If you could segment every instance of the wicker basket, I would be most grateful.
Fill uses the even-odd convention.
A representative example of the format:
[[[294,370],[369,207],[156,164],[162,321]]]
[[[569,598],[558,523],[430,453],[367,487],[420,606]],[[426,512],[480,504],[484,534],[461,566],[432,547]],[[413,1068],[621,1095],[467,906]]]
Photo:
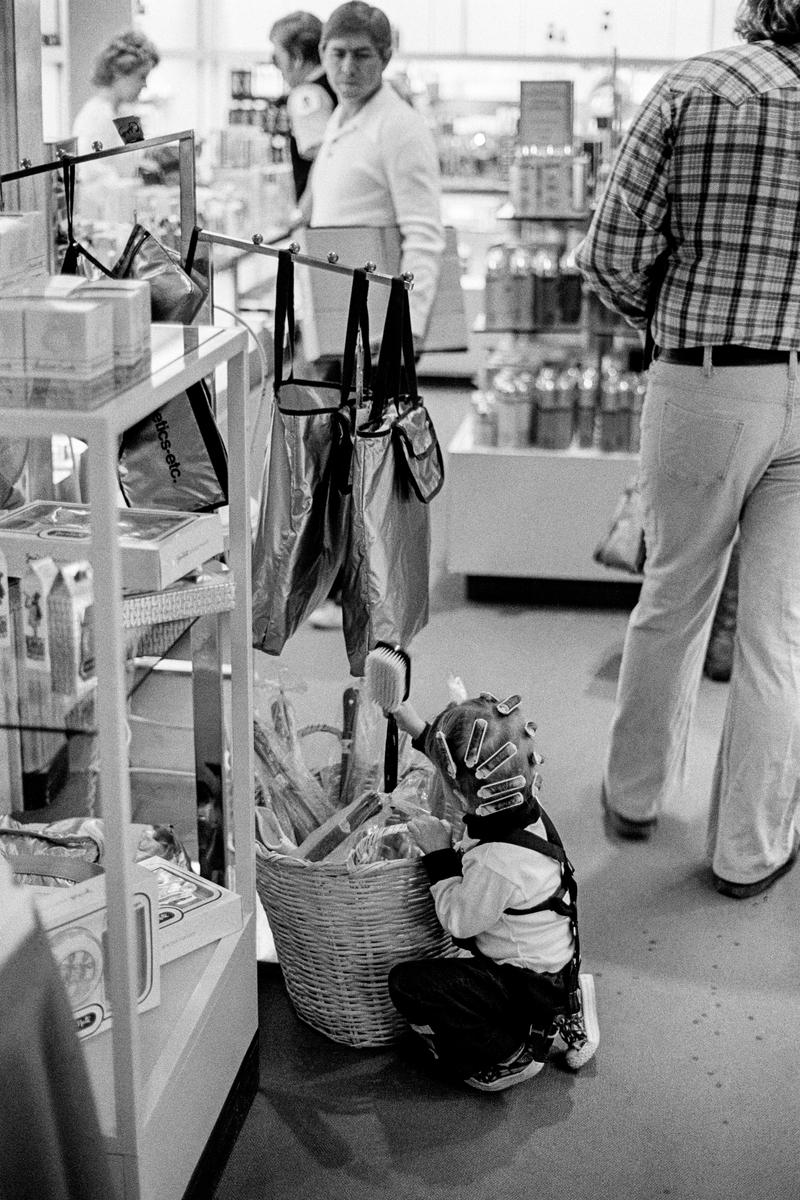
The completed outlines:
[[[438,922],[424,867],[418,860],[389,860],[357,867],[309,862],[268,850],[256,844],[256,886],[269,921],[287,990],[298,1016],[334,1041],[357,1047],[378,1047],[392,1043],[408,1027],[391,1002],[387,986],[387,976],[392,965],[406,959],[455,955],[459,952]]]

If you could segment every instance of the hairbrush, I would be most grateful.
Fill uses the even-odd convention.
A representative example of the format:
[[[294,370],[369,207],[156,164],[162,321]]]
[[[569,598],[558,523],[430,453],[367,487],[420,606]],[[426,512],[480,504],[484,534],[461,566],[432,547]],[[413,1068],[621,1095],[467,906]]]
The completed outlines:
[[[398,730],[394,713],[409,695],[411,666],[410,657],[402,647],[385,642],[378,642],[366,657],[365,674],[369,696],[380,706],[387,718],[387,728],[384,761],[384,791],[390,793],[397,786],[398,758]]]

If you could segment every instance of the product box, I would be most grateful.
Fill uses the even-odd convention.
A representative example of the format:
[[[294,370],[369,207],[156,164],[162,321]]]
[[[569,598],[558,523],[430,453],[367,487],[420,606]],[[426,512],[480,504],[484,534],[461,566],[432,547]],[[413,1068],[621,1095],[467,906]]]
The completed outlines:
[[[19,585],[17,581],[11,584],[4,557],[0,551],[0,817],[22,808],[22,775],[20,734],[17,726],[19,722],[17,666],[11,602],[12,586],[19,602]]]
[[[23,307],[16,301],[3,297],[0,301],[0,374],[16,376],[24,376],[25,364]]]
[[[59,570],[50,556],[27,561],[21,577],[19,611],[15,620],[24,804],[25,809],[36,808],[48,804],[65,781],[67,768],[66,736],[58,731],[63,725],[63,708],[53,689],[50,632],[47,614],[49,596]]]
[[[61,697],[79,700],[94,688],[95,680],[95,662],[93,628],[93,596],[91,563],[85,561],[61,564],[48,598],[48,622],[50,638],[51,671],[53,692]]]
[[[113,351],[115,386],[119,388],[130,385],[149,374],[150,367],[151,297],[149,284],[143,280],[121,280],[106,279],[88,283],[80,291],[78,298],[109,304],[112,311],[113,333]]]
[[[112,1017],[107,983],[108,927],[106,904],[106,879],[104,874],[95,876],[84,882],[61,888],[36,888],[37,908],[46,931],[70,1001],[79,1038],[88,1038],[109,1027]],[[133,890],[134,920],[137,945],[137,1009],[142,1012],[156,1007],[160,1001],[159,934],[156,915],[158,906],[158,887],[150,872],[141,870],[135,864]]]
[[[26,299],[18,301],[24,308],[25,370],[32,383],[31,403],[42,407],[87,409],[96,407],[110,399],[114,386],[113,315],[111,305],[80,299],[78,294],[62,300]]]
[[[0,212],[0,285],[4,286],[43,273],[45,269],[44,226],[40,212]]]
[[[138,865],[152,873],[158,885],[158,919],[161,962],[166,963],[226,935],[240,931],[242,927],[241,896],[156,856],[139,861]]]
[[[223,552],[223,532],[219,515],[190,513],[168,510],[120,508],[118,518],[124,591],[132,593],[161,590],[211,558]],[[23,575],[28,559],[51,556],[58,562],[70,562],[87,558],[91,542],[89,505],[75,503],[63,504],[53,501],[36,501],[0,516],[0,548],[5,554],[10,575]]]

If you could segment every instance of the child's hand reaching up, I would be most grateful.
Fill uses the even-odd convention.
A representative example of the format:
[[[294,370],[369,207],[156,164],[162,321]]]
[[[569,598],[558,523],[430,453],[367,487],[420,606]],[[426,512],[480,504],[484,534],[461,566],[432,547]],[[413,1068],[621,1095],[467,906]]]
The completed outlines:
[[[424,854],[451,847],[451,829],[448,823],[430,815],[424,814],[409,821],[407,827],[409,833]]]

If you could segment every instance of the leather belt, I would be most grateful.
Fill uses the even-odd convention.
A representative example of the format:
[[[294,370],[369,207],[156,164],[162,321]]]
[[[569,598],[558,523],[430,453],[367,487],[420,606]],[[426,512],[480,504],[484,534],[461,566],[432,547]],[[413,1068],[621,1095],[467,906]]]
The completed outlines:
[[[719,367],[750,366],[766,365],[789,362],[790,350],[772,350],[729,344],[711,347],[712,365]],[[702,366],[704,361],[704,346],[687,348],[658,349],[655,360],[676,365]]]

